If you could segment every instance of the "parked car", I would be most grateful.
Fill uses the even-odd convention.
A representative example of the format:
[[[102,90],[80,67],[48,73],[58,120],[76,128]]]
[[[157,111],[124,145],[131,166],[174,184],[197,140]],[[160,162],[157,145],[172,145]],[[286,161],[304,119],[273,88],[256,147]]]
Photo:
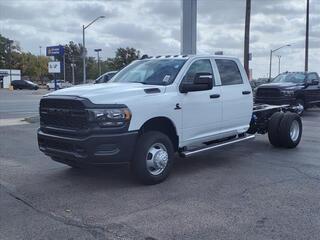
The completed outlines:
[[[11,83],[12,86],[14,90],[20,89],[18,90],[25,89],[34,90],[38,90],[38,85],[28,80],[13,80]]]
[[[63,80],[56,80],[57,85],[57,89],[61,89],[73,86],[72,84]],[[55,80],[53,80],[46,84],[48,90],[55,89]]]
[[[305,109],[315,106],[320,104],[320,83],[319,75],[315,72],[286,72],[279,75],[273,79],[270,83],[261,85],[257,89],[255,99],[255,103],[263,103],[277,105],[290,104],[288,105],[294,106],[298,114],[302,115]]]
[[[156,184],[166,179],[173,165],[175,153],[183,157],[191,156],[223,146],[253,139],[255,133],[268,134],[270,143],[276,147],[293,148],[299,144],[302,132],[302,124],[300,116],[296,113],[286,112],[287,108],[267,105],[253,105],[252,91],[245,71],[238,58],[223,56],[186,55],[182,56],[168,56],[151,58],[135,61],[123,69],[107,84],[87,85],[55,91],[44,96],[40,102],[40,127],[37,133],[39,149],[56,161],[75,167],[84,167],[88,165],[100,165],[119,163],[129,163],[135,177],[145,184]]]
[[[118,71],[111,71],[107,72],[102,75],[96,79],[94,83],[96,84],[101,83],[105,83],[109,81]]]

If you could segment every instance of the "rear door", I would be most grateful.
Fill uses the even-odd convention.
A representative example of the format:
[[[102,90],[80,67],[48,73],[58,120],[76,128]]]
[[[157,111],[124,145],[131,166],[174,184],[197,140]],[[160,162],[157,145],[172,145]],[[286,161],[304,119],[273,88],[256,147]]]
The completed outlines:
[[[222,127],[223,131],[228,132],[234,133],[245,132],[249,125],[252,116],[253,102],[252,90],[245,72],[239,61],[235,59],[225,59],[221,58],[215,60],[218,70],[221,84],[222,102]]]

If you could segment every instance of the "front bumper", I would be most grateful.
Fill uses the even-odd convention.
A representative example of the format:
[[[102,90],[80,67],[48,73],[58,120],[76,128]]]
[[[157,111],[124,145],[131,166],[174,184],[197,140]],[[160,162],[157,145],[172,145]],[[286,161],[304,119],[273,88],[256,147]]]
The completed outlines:
[[[255,97],[255,103],[267,104],[274,105],[294,105],[296,101],[296,99],[291,97],[272,97],[274,98],[266,97]]]
[[[68,137],[49,134],[44,132],[39,129],[38,132],[38,139],[39,149],[54,160],[65,163],[71,163],[73,162],[88,165],[98,165],[120,163],[128,163],[132,158],[136,141],[138,136],[138,132],[129,132],[113,134],[97,134],[84,137]]]

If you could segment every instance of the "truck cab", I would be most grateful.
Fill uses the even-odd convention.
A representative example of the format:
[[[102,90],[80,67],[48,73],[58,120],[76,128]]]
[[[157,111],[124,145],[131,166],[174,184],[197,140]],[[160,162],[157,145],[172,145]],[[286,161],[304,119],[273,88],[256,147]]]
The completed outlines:
[[[72,166],[87,165],[101,165],[113,163],[129,163],[135,176],[144,183],[151,184],[161,182],[168,176],[175,153],[179,153],[185,156],[194,152],[200,151],[212,143],[219,143],[223,141],[236,141],[253,137],[245,134],[251,126],[253,111],[253,98],[251,88],[245,72],[239,60],[233,57],[200,55],[194,56],[175,56],[153,57],[135,61],[121,71],[106,84],[99,84],[78,86],[49,93],[40,100],[40,116],[41,124],[38,133],[38,139],[40,150],[55,160]]]

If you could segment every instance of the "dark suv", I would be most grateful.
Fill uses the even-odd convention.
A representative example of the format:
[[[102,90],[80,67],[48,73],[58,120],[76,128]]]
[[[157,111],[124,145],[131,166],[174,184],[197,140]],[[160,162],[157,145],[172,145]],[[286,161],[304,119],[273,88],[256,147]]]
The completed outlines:
[[[295,107],[298,114],[302,115],[305,109],[316,105],[320,107],[320,92],[319,75],[314,72],[287,72],[280,74],[276,77],[269,83],[261,85],[257,89],[255,99],[255,103],[262,103],[275,105],[279,105],[288,104]]]

